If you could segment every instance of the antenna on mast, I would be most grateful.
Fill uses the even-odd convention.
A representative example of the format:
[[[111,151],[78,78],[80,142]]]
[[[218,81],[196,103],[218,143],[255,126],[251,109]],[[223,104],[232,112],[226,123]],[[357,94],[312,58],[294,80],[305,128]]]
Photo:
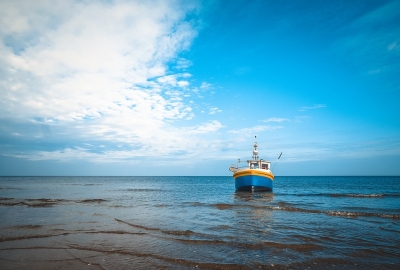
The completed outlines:
[[[256,139],[256,135],[255,137],[254,148],[253,153],[253,157],[252,155],[253,160],[258,160],[259,156],[258,155],[258,151],[257,149],[258,145]]]

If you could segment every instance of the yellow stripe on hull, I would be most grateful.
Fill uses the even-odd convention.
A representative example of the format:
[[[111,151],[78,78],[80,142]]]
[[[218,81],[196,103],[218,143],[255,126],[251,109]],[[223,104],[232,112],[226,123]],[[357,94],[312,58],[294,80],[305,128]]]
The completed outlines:
[[[236,178],[244,176],[249,176],[254,175],[259,176],[266,177],[272,180],[274,180],[274,176],[271,172],[263,170],[253,169],[248,169],[244,170],[238,171],[233,174],[233,177]]]

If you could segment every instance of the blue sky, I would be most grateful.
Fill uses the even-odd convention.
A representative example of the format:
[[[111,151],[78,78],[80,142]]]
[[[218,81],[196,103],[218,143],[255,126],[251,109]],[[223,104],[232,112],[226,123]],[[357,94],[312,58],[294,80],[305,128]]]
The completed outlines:
[[[275,175],[400,175],[400,1],[120,1],[39,1],[0,1],[0,175],[230,175],[229,166],[239,158],[243,160],[251,158],[254,135],[258,138],[260,157],[275,162],[280,152],[284,152],[274,171]]]

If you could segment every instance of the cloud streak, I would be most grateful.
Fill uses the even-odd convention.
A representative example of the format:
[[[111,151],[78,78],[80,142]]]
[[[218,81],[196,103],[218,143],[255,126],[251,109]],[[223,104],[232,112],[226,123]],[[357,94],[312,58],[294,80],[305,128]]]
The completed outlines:
[[[312,106],[307,106],[301,107],[299,111],[304,111],[316,109],[324,108],[327,106],[324,104],[316,104]]]
[[[290,121],[290,120],[286,118],[282,118],[272,117],[273,118],[269,118],[262,121],[264,122],[268,122],[266,123],[271,122],[275,122],[280,123],[286,121]]]
[[[259,125],[252,127],[248,128],[244,128],[236,130],[229,130],[228,133],[239,134],[250,135],[252,134],[270,130],[280,129],[284,127],[280,126],[277,126],[263,125]]]

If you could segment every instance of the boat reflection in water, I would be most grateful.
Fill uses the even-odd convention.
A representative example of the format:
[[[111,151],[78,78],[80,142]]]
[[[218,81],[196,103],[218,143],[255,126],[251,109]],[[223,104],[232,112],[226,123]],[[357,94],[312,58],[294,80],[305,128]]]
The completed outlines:
[[[274,198],[275,194],[271,192],[255,192],[239,191],[235,191],[234,196],[234,207],[231,209],[235,211],[235,222],[234,226],[240,230],[244,235],[248,235],[255,234],[262,238],[268,234],[271,229],[272,224],[274,224],[274,215],[275,211],[273,210],[274,204]],[[242,222],[245,216],[247,220],[246,224]]]
[[[259,192],[253,193],[245,191],[242,191],[236,190],[234,194],[234,199],[237,204],[241,203],[245,203],[249,202],[254,203],[262,203],[260,204],[267,203],[271,203],[274,199],[274,194],[271,192]]]

